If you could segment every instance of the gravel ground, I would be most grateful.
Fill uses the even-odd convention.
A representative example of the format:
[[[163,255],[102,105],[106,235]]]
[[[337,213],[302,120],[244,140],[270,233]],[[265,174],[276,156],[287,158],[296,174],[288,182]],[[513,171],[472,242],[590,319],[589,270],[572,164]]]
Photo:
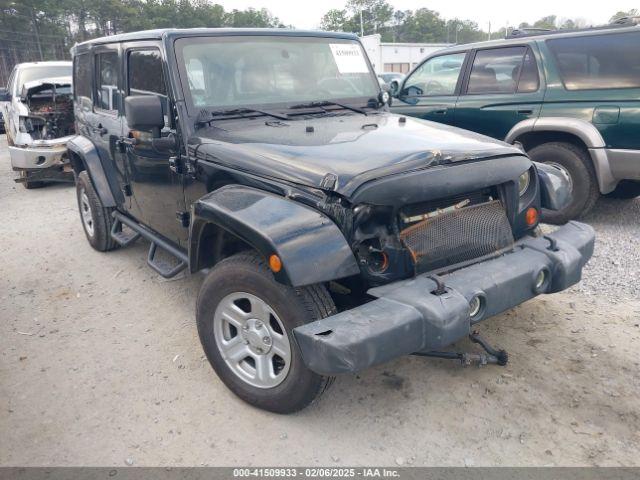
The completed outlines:
[[[597,230],[596,245],[594,255],[584,271],[584,279],[580,284],[575,286],[572,290],[588,295],[597,295],[604,296],[614,302],[640,298],[640,198],[630,201],[623,201],[612,199],[602,198],[591,213],[582,220],[590,224]]]
[[[0,137],[0,456],[1,466],[48,465],[322,465],[611,465],[640,466],[639,362],[640,332],[640,302],[637,295],[638,263],[638,202],[602,201],[589,219],[600,234],[596,256],[588,268],[583,283],[569,292],[538,298],[483,323],[479,328],[487,338],[511,353],[508,367],[464,368],[453,362],[407,357],[356,375],[343,375],[316,405],[295,415],[279,416],[257,410],[236,399],[221,383],[203,357],[195,328],[194,305],[202,275],[166,281],[147,268],[145,242],[103,255],[91,249],[83,236],[72,186],[59,185],[28,191],[13,182],[4,137]],[[465,340],[457,348],[474,348]]]

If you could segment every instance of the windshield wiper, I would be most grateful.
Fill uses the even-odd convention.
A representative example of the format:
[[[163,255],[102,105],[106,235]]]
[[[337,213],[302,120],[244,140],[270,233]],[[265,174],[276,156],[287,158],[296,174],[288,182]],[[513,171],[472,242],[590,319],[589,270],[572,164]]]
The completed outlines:
[[[360,108],[332,101],[324,100],[326,101],[316,101],[294,105],[288,108],[293,109],[299,109],[319,107],[324,111],[327,112],[323,107],[330,106],[334,105],[342,108],[348,110],[365,115],[366,116],[368,115],[366,111]]]
[[[222,119],[225,117],[236,115],[242,118],[246,118],[244,114],[257,113],[261,115],[268,116],[282,120],[288,120],[287,116],[272,112],[253,108],[246,108],[242,108],[226,109],[207,112],[213,118],[207,119],[198,119],[196,123],[199,124],[209,124],[213,121]]]

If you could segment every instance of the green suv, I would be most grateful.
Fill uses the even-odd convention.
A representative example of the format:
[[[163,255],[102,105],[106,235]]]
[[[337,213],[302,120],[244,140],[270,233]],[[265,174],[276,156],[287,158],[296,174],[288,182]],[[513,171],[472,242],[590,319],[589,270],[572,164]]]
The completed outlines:
[[[390,89],[394,100],[392,111],[463,128],[512,143],[520,143],[532,160],[557,166],[571,181],[573,199],[563,210],[543,212],[545,220],[551,223],[563,223],[590,211],[601,193],[621,198],[633,198],[640,195],[640,26],[613,26],[579,31],[531,33],[516,31],[508,39],[456,46],[439,51],[423,60],[402,82],[392,82]]]

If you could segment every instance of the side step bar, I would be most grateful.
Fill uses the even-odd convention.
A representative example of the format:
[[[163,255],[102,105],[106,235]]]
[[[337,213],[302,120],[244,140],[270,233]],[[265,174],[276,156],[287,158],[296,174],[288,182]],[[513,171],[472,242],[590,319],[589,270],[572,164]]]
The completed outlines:
[[[122,246],[126,246],[131,244],[141,237],[150,241],[150,245],[147,260],[149,266],[164,278],[171,278],[175,276],[186,268],[188,264],[188,258],[187,254],[174,246],[149,229],[117,211],[112,214],[115,220],[111,232],[111,236],[116,242]],[[156,253],[158,247],[173,256],[178,260],[178,264],[172,265],[162,260],[156,258]],[[122,223],[135,232],[133,235],[122,233]]]

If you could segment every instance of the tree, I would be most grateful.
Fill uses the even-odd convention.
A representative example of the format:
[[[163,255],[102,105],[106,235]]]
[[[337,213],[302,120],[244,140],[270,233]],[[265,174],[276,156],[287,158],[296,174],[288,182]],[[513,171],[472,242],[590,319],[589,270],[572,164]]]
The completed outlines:
[[[390,22],[393,14],[393,7],[388,4],[386,0],[348,0],[346,7],[352,16],[349,22],[352,29],[354,23],[358,25],[358,31],[360,31],[360,23],[362,23],[362,29],[364,34],[376,33],[380,29]],[[359,21],[362,17],[362,22]]]
[[[402,30],[402,34],[398,40],[404,42],[441,42],[445,40],[446,36],[446,22],[440,18],[439,13],[426,8],[421,8],[415,11],[408,11],[406,17]]]
[[[243,27],[263,28],[268,27],[281,27],[285,26],[279,21],[279,19],[271,15],[268,10],[264,9],[257,10],[249,7],[247,10],[238,10],[234,9],[231,13],[227,14],[227,18],[226,25],[232,27],[238,28]]]
[[[630,9],[632,10],[624,11],[619,11],[611,17],[609,21],[610,23],[614,22],[614,21],[624,17],[629,17],[640,16],[640,11],[637,9]]]
[[[346,29],[345,27],[348,23],[350,19],[346,10],[335,9],[331,9],[323,16],[321,20],[320,25],[323,30],[330,31],[351,31],[351,29]]]

